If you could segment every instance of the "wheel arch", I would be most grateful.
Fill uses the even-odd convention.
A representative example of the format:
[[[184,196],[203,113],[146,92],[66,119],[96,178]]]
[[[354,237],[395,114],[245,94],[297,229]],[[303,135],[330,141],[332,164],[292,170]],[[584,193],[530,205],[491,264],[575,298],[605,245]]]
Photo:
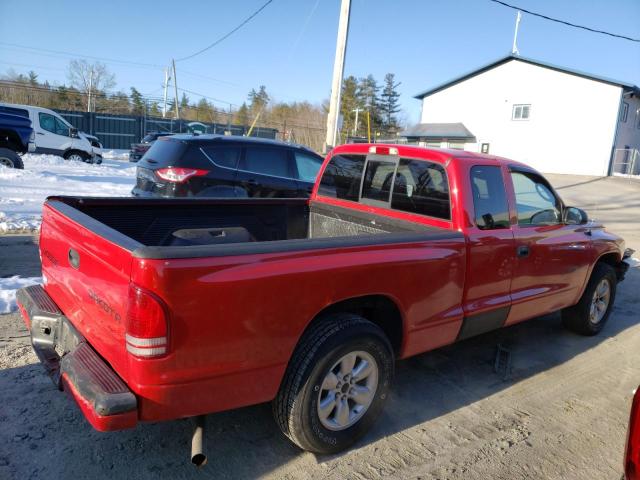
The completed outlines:
[[[358,315],[373,323],[382,329],[389,340],[396,356],[400,356],[404,345],[405,335],[405,321],[400,308],[396,300],[386,294],[374,294],[343,299],[325,306],[309,321],[298,340],[297,345],[311,327],[322,321],[332,314],[337,313],[350,313]]]

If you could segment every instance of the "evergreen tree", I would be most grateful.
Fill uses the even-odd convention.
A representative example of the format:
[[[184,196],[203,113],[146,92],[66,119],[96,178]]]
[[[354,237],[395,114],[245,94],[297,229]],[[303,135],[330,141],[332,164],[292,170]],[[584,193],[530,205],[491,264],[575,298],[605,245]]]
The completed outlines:
[[[399,103],[400,94],[396,91],[401,82],[395,82],[395,76],[393,73],[389,73],[385,76],[384,85],[381,96],[382,126],[383,130],[388,133],[395,133],[398,129],[398,121],[396,115],[400,110]]]
[[[369,117],[371,133],[373,135],[380,130],[381,123],[379,91],[380,89],[374,77],[371,74],[364,78],[361,78],[359,82],[357,95],[362,106],[366,111]],[[366,122],[365,124],[365,133],[366,131]]]
[[[262,84],[257,92],[254,88],[251,90],[248,96],[249,104],[249,108],[254,115],[263,110],[270,101],[270,97],[266,91],[266,87]]]
[[[183,92],[180,102],[180,108],[181,110],[186,109],[189,107],[189,99],[187,95]]]
[[[120,91],[110,96],[108,103],[108,107],[110,112],[114,113],[123,114],[127,114],[130,112],[131,106],[129,102],[129,97],[124,91]]]
[[[342,135],[351,135],[355,130],[357,136],[362,127],[362,121],[363,119],[362,112],[359,112],[358,121],[359,119],[359,127],[356,131],[355,122],[355,109],[358,108],[362,109],[363,107],[358,96],[358,81],[355,76],[350,76],[344,79],[341,97],[341,114],[343,117],[343,122]]]
[[[237,124],[244,125],[249,125],[249,109],[245,101],[237,111],[234,116],[233,122]]]
[[[37,86],[38,84],[38,80],[37,82],[38,75],[32,70],[31,69],[28,73],[28,80],[29,84],[33,86]]]
[[[134,87],[130,87],[131,94],[130,94],[132,113],[136,115],[143,115],[145,111],[145,103],[142,94]]]

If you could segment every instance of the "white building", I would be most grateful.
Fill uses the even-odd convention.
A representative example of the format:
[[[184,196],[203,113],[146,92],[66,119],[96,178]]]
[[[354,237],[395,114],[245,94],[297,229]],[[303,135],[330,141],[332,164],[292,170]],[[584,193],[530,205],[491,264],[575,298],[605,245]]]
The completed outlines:
[[[423,145],[459,148],[493,154],[524,162],[543,172],[564,173],[605,176],[616,172],[631,173],[624,163],[628,159],[637,158],[636,170],[640,169],[640,108],[640,89],[635,85],[564,68],[518,56],[510,55],[415,96],[422,101],[421,124],[403,133],[410,142],[417,142]]]

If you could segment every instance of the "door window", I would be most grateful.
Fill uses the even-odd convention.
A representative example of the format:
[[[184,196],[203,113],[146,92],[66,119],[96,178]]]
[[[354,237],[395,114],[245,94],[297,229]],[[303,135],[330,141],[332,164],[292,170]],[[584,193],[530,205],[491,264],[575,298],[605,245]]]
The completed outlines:
[[[506,194],[502,175],[500,167],[492,166],[476,166],[471,168],[471,184],[474,204],[476,225],[482,230],[505,228],[509,228],[509,212]]]
[[[255,147],[251,146],[246,148],[245,158],[243,170],[259,174],[278,177],[291,178],[289,163],[289,154],[288,150],[265,147]]]
[[[298,179],[303,181],[312,183],[315,182],[317,174],[322,164],[322,160],[314,156],[301,152],[295,151],[295,159],[298,175]]]
[[[447,220],[451,219],[448,183],[445,170],[441,165],[432,162],[404,159],[400,159],[394,183],[391,208]]]
[[[59,135],[68,136],[70,135],[69,129],[70,127],[57,117],[54,117],[56,130],[55,133]]]
[[[551,225],[560,223],[561,218],[560,209],[560,201],[554,194],[546,182],[539,176],[535,174],[527,172],[512,171],[511,174],[515,195],[518,221],[518,225],[524,226],[541,225]]]
[[[362,189],[362,193],[361,198],[385,202],[389,202],[390,195],[396,166],[396,162],[371,160],[367,162],[367,164]]]
[[[69,127],[58,118],[50,114],[43,113],[39,113],[39,119],[40,127],[44,130],[58,135],[69,136]]]

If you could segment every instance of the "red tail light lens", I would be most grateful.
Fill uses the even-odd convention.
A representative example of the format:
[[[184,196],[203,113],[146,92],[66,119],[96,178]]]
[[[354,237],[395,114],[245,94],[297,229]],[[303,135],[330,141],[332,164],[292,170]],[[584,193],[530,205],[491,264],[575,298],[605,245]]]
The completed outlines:
[[[168,349],[168,321],[165,308],[161,300],[151,293],[147,292],[132,284],[129,288],[128,305],[126,323],[126,333],[125,338],[127,351],[136,357],[147,358],[161,356],[166,354]]]
[[[160,178],[167,181],[177,183],[183,183],[188,179],[195,176],[203,176],[209,173],[209,170],[197,169],[184,168],[172,167],[164,168],[155,171],[156,175]]]

